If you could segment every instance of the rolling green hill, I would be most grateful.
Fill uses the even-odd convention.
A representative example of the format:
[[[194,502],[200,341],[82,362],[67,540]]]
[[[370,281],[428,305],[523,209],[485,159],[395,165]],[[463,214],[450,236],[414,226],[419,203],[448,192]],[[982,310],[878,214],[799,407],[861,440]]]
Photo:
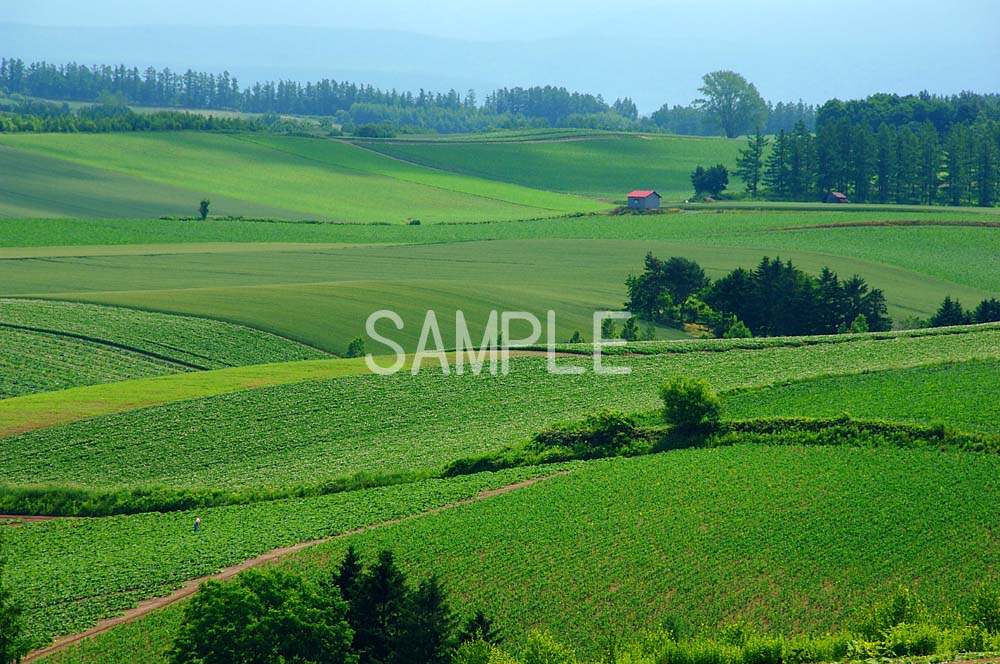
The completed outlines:
[[[320,358],[326,356],[321,351],[257,330],[218,321],[102,306],[55,301],[0,299],[0,344],[5,352],[0,365],[0,398],[85,385],[181,372],[260,363]]]
[[[578,418],[601,407],[631,410],[655,407],[658,387],[669,375],[684,374],[703,377],[721,391],[764,386],[790,379],[987,358],[1000,359],[1000,329],[994,326],[928,336],[848,337],[841,343],[680,353],[613,359],[612,364],[632,366],[630,376],[584,374],[570,377],[546,373],[542,358],[515,358],[508,376],[443,375],[428,365],[416,376],[404,372],[393,376],[358,375],[252,389],[103,416],[4,438],[0,450],[1,480],[13,484],[50,483],[93,487],[150,486],[237,488],[313,485],[359,472],[385,473],[438,469],[455,458],[492,451],[520,441],[554,421]],[[561,362],[590,365],[590,358],[561,358]],[[978,398],[992,390],[991,384],[980,384]],[[414,417],[413,413],[431,413],[435,417]]]
[[[627,460],[591,462],[569,474],[502,497],[324,545],[298,555],[300,566],[308,572],[331,564],[351,542],[370,558],[380,548],[391,548],[412,572],[438,574],[466,610],[484,606],[502,627],[505,637],[515,645],[531,627],[542,626],[592,655],[608,635],[634,634],[675,617],[690,629],[743,620],[764,630],[799,634],[847,627],[867,603],[903,584],[913,586],[937,610],[953,605],[956,595],[970,592],[984,579],[995,578],[1000,556],[989,533],[1000,514],[1000,458],[966,453],[851,448],[740,446],[707,450],[687,450]]]
[[[746,144],[741,140],[649,135],[621,135],[571,136],[549,140],[533,140],[529,134],[525,142],[444,142],[384,141],[361,143],[366,147],[413,163],[487,179],[514,183],[530,187],[596,197],[624,202],[625,194],[634,189],[655,189],[668,201],[682,201],[693,196],[690,175],[698,165],[709,166],[721,163],[734,171],[738,150]],[[740,180],[731,174],[729,190],[742,189]]]
[[[0,141],[0,171],[5,175],[0,181],[0,219],[22,217],[157,217],[163,215],[194,215],[203,196],[210,193],[199,188],[187,189],[134,176],[8,147]],[[212,193],[211,197],[213,214],[292,218],[302,218],[301,213]]]
[[[961,430],[1000,434],[1000,403],[997,399],[997,384],[1000,379],[1000,362],[982,361],[866,373],[856,376],[819,378],[735,394],[725,400],[726,417],[745,418],[798,416],[819,417],[836,417],[846,413],[855,418],[888,420],[928,424],[939,423]]]
[[[977,226],[972,212],[919,215],[917,220],[938,225],[890,225],[914,220],[898,213],[729,212],[716,214],[688,213],[647,218],[591,218],[479,225],[373,226],[238,222],[0,221],[0,241],[13,246],[0,250],[0,280],[8,295],[75,300],[218,318],[265,330],[341,354],[351,339],[363,333],[367,315],[380,308],[399,310],[407,326],[398,336],[408,350],[414,350],[426,310],[435,309],[444,320],[453,320],[454,310],[463,309],[478,335],[491,309],[557,313],[557,338],[566,341],[576,329],[590,339],[593,310],[620,308],[625,299],[625,276],[641,271],[643,255],[650,250],[662,258],[677,255],[698,260],[714,278],[738,266],[753,267],[763,255],[780,256],[815,274],[827,265],[845,277],[857,273],[885,291],[893,318],[929,317],[947,294],[969,306],[1000,293],[1000,275],[991,267],[1000,247],[1000,232],[991,226]],[[58,245],[32,248],[32,238],[44,234]],[[452,345],[451,322],[443,330],[446,344]],[[373,243],[401,243],[407,246],[358,246]]]
[[[355,222],[403,222],[414,217],[426,221],[493,221],[557,216],[570,213],[597,211],[608,207],[592,200],[477,179],[411,165],[340,142],[317,139],[182,132],[178,133],[85,135],[77,134],[11,135],[0,137],[7,165],[17,168],[19,154],[33,164],[39,155],[65,162],[124,176],[155,185],[164,185],[189,191],[192,213],[201,197],[219,196],[244,202],[249,209],[289,210],[294,216]],[[52,174],[44,170],[30,178],[33,187],[49,187],[56,202],[55,212],[60,213],[59,202],[72,195],[72,188],[79,186],[72,173],[56,169]],[[110,191],[106,205],[91,205],[100,216],[117,217],[135,214],[135,207],[118,204],[117,194]],[[100,180],[87,192],[113,190],[113,178],[105,186]],[[23,215],[39,208],[35,207],[12,210]]]

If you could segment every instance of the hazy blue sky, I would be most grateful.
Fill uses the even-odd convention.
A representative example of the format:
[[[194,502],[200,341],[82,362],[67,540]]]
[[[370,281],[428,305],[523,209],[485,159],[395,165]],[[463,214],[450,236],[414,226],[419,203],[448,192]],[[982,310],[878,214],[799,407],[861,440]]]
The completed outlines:
[[[43,31],[0,29],[0,54],[53,61],[105,62],[232,71],[244,81],[262,78],[336,78],[411,89],[475,88],[481,92],[503,85],[555,84],[608,96],[632,96],[646,113],[665,102],[686,104],[696,96],[701,74],[717,69],[736,69],[756,84],[766,99],[821,102],[832,97],[853,98],[876,92],[1000,92],[1000,0],[592,0],[507,0],[498,3],[469,0],[358,0],[351,3],[323,0],[175,0],[156,3],[131,0],[0,0],[0,23],[115,28],[119,30]],[[431,39],[324,32],[315,28],[396,31],[435,37]],[[299,30],[233,30],[239,26],[306,26],[311,32]],[[200,30],[136,30],[124,26],[198,26]]]
[[[131,0],[4,0],[0,5],[0,21],[57,25],[112,25],[162,23],[192,25],[220,24],[229,25],[272,24],[396,29],[446,37],[495,40],[543,38],[596,28],[623,30],[658,28],[667,36],[683,22],[685,29],[702,29],[716,34],[743,31],[768,31],[777,27],[801,30],[825,29],[838,32],[846,41],[876,33],[896,34],[910,31],[931,36],[958,29],[977,42],[987,38],[1000,42],[1000,2],[993,0],[812,0],[606,0],[505,0],[501,2],[478,2],[474,0],[359,0],[352,2],[321,0],[175,0],[167,2],[138,2]]]

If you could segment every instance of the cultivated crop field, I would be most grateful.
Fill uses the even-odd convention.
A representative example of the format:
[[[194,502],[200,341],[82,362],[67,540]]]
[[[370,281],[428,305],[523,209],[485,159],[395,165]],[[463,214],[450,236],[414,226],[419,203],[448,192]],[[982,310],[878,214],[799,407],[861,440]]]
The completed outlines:
[[[998,573],[1000,556],[990,534],[1000,515],[1000,457],[946,446],[960,435],[997,449],[1000,324],[799,338],[695,339],[678,328],[655,327],[655,340],[607,350],[606,365],[631,367],[630,375],[595,375],[588,344],[567,344],[576,330],[591,341],[593,311],[622,309],[628,276],[642,271],[645,254],[695,259],[712,279],[776,255],[815,275],[825,266],[884,290],[890,315],[903,327],[920,326],[948,295],[969,308],[1000,293],[1000,218],[993,209],[694,205],[653,216],[606,215],[634,188],[655,188],[673,203],[689,198],[694,165],[733,164],[743,141],[551,129],[385,140],[351,140],[202,132],[0,135],[0,230],[0,500],[32,514],[115,514],[119,516],[32,521],[0,518],[6,580],[24,602],[35,646],[275,549],[383,524],[282,558],[281,564],[319,578],[352,542],[368,557],[389,546],[416,577],[440,573],[462,613],[484,607],[516,650],[540,626],[592,657],[610,634],[630,635],[678,618],[693,628],[743,620],[765,631],[798,634],[850,628],[862,607],[902,584],[914,588],[938,612]],[[724,438],[706,438],[694,449],[546,465],[435,480],[451,462],[522,445],[545,428],[613,408],[639,417],[647,433],[658,423],[661,384],[675,375],[701,378],[721,397]],[[508,375],[444,375],[433,359],[417,374],[373,375],[362,358],[341,358],[378,308],[399,312],[405,329],[380,328],[412,354],[427,310],[435,310],[446,349],[455,346],[455,310],[463,310],[476,343],[492,310],[555,312],[559,364],[587,369],[575,378],[549,374],[541,345],[515,354]],[[47,662],[164,661],[180,615],[176,605],[103,634]],[[898,449],[875,435],[821,448],[780,421],[734,423],[762,418],[840,418],[847,415],[874,429],[909,422],[915,449]],[[212,198],[211,214],[248,217],[188,220],[202,197]],[[753,427],[788,427],[786,438],[738,433]],[[378,356],[389,349],[367,337],[365,348]]]
[[[753,267],[765,255],[778,255],[815,274],[827,265],[843,276],[858,274],[885,291],[893,318],[929,317],[947,294],[970,306],[995,294],[1000,285],[991,257],[1000,250],[994,228],[958,225],[969,217],[958,212],[933,216],[934,226],[824,227],[839,223],[869,223],[873,215],[862,213],[797,213],[771,212],[686,213],[646,218],[595,217],[502,224],[403,226],[363,226],[250,222],[97,222],[49,220],[4,222],[6,249],[0,249],[0,278],[8,295],[93,302],[222,319],[272,332],[334,353],[344,353],[350,340],[362,333],[373,301],[400,312],[408,326],[397,335],[407,349],[414,350],[426,309],[451,313],[461,308],[478,335],[491,309],[534,311],[541,318],[549,308],[557,311],[557,340],[566,341],[578,329],[589,340],[593,310],[620,308],[625,299],[625,276],[641,271],[643,257],[648,250],[663,258],[678,254],[699,261],[713,278],[738,266]],[[900,213],[881,213],[878,224],[907,221]],[[812,225],[814,230],[777,232],[770,229]],[[453,343],[450,323],[443,331],[446,343]],[[63,243],[65,247],[29,246],[47,242]],[[963,252],[970,260],[954,260],[956,252]]]
[[[546,140],[526,138],[526,142],[437,142],[419,143],[400,141],[362,143],[367,147],[413,163],[487,179],[514,183],[530,187],[609,199],[624,203],[625,194],[634,189],[655,189],[668,201],[678,202],[692,197],[690,175],[697,165],[707,166],[722,163],[732,172],[743,141],[695,137],[616,135],[581,136],[571,134]],[[731,189],[740,189],[742,185],[738,178],[731,178]]]
[[[699,375],[722,392],[806,377],[1000,357],[1000,328],[988,327],[955,334],[873,339],[863,336],[844,343],[614,358],[614,363],[633,367],[630,376],[596,375],[591,371],[570,380],[546,373],[544,358],[517,358],[508,376],[444,376],[431,365],[417,375],[352,376],[255,389],[130,411],[34,431],[6,439],[0,450],[0,464],[7,482],[72,484],[95,487],[135,486],[242,487],[316,484],[362,471],[387,472],[437,469],[455,458],[497,450],[523,439],[556,420],[575,419],[600,408],[646,410],[658,403],[657,387],[670,375]],[[559,358],[562,363],[588,366],[590,359]],[[437,413],[433,419],[412,418],[414,412]]]
[[[260,502],[252,505],[211,508],[198,511],[204,528],[197,534],[190,528],[196,514],[191,512],[151,513],[119,517],[56,520],[23,525],[4,531],[10,581],[25,593],[32,639],[39,646],[54,636],[86,628],[97,620],[132,606],[139,600],[167,593],[185,580],[216,573],[220,569],[281,547],[340,534],[362,527],[417,514],[531,477],[557,473],[559,466],[543,469],[522,469],[443,480],[437,480],[303,499]]]
[[[11,135],[0,138],[0,146],[32,154],[190,191],[190,214],[194,215],[200,197],[217,195],[279,210],[288,210],[298,217],[356,222],[404,222],[412,217],[426,221],[487,221],[536,218],[602,210],[608,206],[583,198],[543,192],[514,185],[479,183],[461,175],[436,172],[379,156],[346,143],[299,138],[276,138],[198,133],[164,133],[160,134],[64,135]],[[136,213],[132,210],[114,207],[110,202],[101,216],[118,217]],[[239,209],[229,213],[246,213]]]
[[[913,585],[936,607],[946,607],[993,572],[1000,558],[987,533],[1000,515],[1000,458],[961,453],[843,448],[735,446],[730,448],[680,451],[636,459],[589,463],[575,472],[500,498],[337,542],[300,554],[297,564],[308,570],[340,557],[348,541],[369,555],[390,546],[418,573],[439,573],[466,606],[489,606],[510,639],[518,640],[532,626],[545,625],[592,655],[600,645],[593,635],[635,632],[675,616],[690,628],[743,620],[768,630],[801,633],[841,628],[857,618],[855,602],[890,591],[899,584]]]
[[[0,338],[6,351],[0,366],[0,396],[14,396],[55,389],[174,373],[180,371],[215,369],[230,366],[322,358],[325,353],[301,344],[253,329],[218,321],[117,308],[55,301],[0,299]]]
[[[914,368],[872,372],[853,376],[820,378],[744,392],[727,397],[725,405],[727,417],[743,418],[789,416],[835,417],[846,413],[855,418],[943,424],[962,430],[1000,434],[1000,402],[997,398],[997,384],[1000,379],[1000,363],[993,361],[950,363]],[[943,403],[949,404],[946,413],[940,408]]]

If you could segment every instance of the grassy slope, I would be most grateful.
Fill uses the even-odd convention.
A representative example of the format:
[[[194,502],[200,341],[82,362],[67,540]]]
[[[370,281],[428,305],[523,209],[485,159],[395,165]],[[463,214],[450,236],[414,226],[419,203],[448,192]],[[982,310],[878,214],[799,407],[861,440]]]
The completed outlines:
[[[193,191],[210,195],[220,195],[321,218],[361,222],[402,222],[409,218],[437,221],[510,220],[598,210],[605,206],[583,198],[540,192],[512,185],[476,181],[466,176],[433,172],[376,155],[344,143],[313,139],[223,135],[204,133],[160,133],[154,134],[70,135],[13,135],[0,138],[0,145]]]
[[[0,143],[0,170],[3,174],[0,184],[0,219],[7,217],[156,217],[162,215],[192,215],[196,213],[199,199],[211,193],[213,213],[225,215],[249,215],[300,219],[303,215],[294,211],[224,196],[204,190],[199,185],[185,188],[166,183],[149,181],[140,175],[129,175],[16,149]]]
[[[19,260],[0,260],[0,278],[7,294],[95,302],[219,318],[259,328],[342,354],[350,339],[363,333],[366,317],[376,309],[387,308],[400,312],[407,326],[398,336],[410,351],[415,349],[425,312],[433,308],[443,320],[452,321],[455,309],[463,309],[478,335],[491,309],[534,311],[541,318],[549,308],[557,312],[557,339],[566,340],[577,329],[590,339],[593,310],[620,308],[625,299],[624,277],[641,271],[643,255],[649,250],[662,257],[681,255],[696,259],[716,278],[737,265],[754,266],[768,250],[765,242],[782,234],[732,230],[728,236],[712,234],[703,217],[725,225],[739,222],[724,215],[683,215],[662,220],[662,228],[623,219],[617,226],[578,221],[600,239],[543,239],[547,235],[574,235],[557,225],[536,227],[541,238],[396,246],[332,248],[275,245],[269,248],[234,246],[231,252],[213,244],[212,253],[172,253],[138,246],[133,254],[114,255],[103,247],[66,249],[62,258],[19,249]],[[872,254],[865,260],[807,250],[826,230],[780,252],[813,274],[828,265],[845,277],[858,272],[886,292],[892,316],[930,315],[947,294],[971,305],[1000,291],[1000,277],[992,274],[988,257],[959,264],[947,261],[950,251],[935,257],[919,243],[904,242],[911,230],[938,242],[951,242],[974,255],[998,249],[993,228],[870,229],[872,245],[885,251],[863,248],[860,240],[839,252]],[[445,344],[453,345],[453,322],[446,323]],[[666,240],[634,239],[645,230]],[[492,227],[505,225],[484,225],[482,235],[489,236]],[[525,235],[523,227],[509,234]],[[369,239],[383,239],[375,231]],[[892,263],[907,263],[909,270]]]
[[[217,321],[93,305],[53,301],[0,299],[0,337],[7,352],[0,366],[0,397],[200,369],[216,369],[230,366],[320,358],[326,354],[312,348],[257,330]]]
[[[985,361],[866,373],[858,376],[820,378],[731,395],[725,401],[725,416],[733,418],[749,418],[783,416],[835,417],[845,412],[856,418],[869,419],[878,418],[899,421],[925,423],[942,422],[956,429],[1000,434],[1000,403],[997,399],[997,384],[1000,377],[1000,362]]]
[[[814,346],[624,358],[614,358],[612,364],[633,366],[630,376],[558,376],[545,373],[542,359],[514,359],[509,376],[443,376],[431,366],[416,376],[351,376],[249,390],[110,415],[5,438],[0,446],[1,480],[12,483],[69,482],[92,486],[167,484],[177,486],[282,486],[315,483],[361,471],[384,472],[435,468],[457,457],[496,449],[521,440],[552,421],[579,417],[598,408],[653,408],[657,402],[657,388],[665,377],[679,373],[702,376],[720,390],[759,386],[801,377],[985,358],[1000,359],[1000,330],[989,328],[963,334],[877,340],[862,337],[843,343]],[[414,413],[434,413],[434,418],[414,417]]]
[[[496,616],[508,639],[516,643],[529,627],[545,625],[566,641],[593,650],[601,634],[633,632],[676,616],[692,627],[742,619],[764,628],[792,632],[816,631],[844,626],[857,608],[901,583],[916,586],[934,607],[948,606],[957,592],[970,592],[981,580],[995,576],[1000,557],[991,531],[1000,513],[1000,458],[970,454],[880,449],[740,447],[674,452],[642,458],[595,463],[520,493],[328,545],[301,555],[303,568],[312,569],[340,556],[349,541],[370,557],[378,548],[391,547],[412,571],[438,573],[466,607],[481,606]]]
[[[0,346],[3,350],[3,356],[0,360],[0,401],[8,398],[52,390],[64,390],[78,386],[133,380],[185,371],[184,367],[165,361],[101,344],[57,335],[0,327]],[[0,428],[9,425],[6,421]]]
[[[634,189],[655,189],[668,201],[680,201],[692,197],[690,175],[697,165],[709,166],[721,162],[733,172],[738,151],[745,143],[741,140],[664,136],[599,136],[592,138],[521,143],[443,143],[373,142],[364,144],[372,149],[420,164],[484,178],[539,188],[623,201],[627,193]],[[737,190],[743,187],[737,178],[733,177],[729,188]]]
[[[211,574],[277,548],[337,534],[384,521],[407,517],[527,478],[552,474],[559,468],[522,469],[351,492],[313,498],[274,501],[231,507],[209,508],[198,512],[150,513],[131,516],[29,523],[5,532],[5,582],[16,588],[26,607],[30,634],[39,646],[55,635],[87,628],[97,620],[134,605],[138,600],[164,594],[188,579]],[[201,533],[193,534],[192,525],[196,515],[202,519]]]

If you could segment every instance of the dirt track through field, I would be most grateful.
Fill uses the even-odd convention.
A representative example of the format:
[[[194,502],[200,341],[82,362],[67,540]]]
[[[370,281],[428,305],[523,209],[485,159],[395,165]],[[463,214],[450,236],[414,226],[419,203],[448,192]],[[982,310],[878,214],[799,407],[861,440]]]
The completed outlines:
[[[302,542],[291,546],[274,549],[262,555],[223,569],[219,573],[189,580],[168,595],[144,600],[121,615],[99,621],[95,626],[83,632],[57,638],[51,645],[28,654],[22,661],[26,663],[36,661],[60,651],[73,644],[105,632],[118,625],[130,622],[196,593],[201,583],[208,580],[227,580],[245,570],[263,565],[312,546],[376,529],[405,522],[501,495],[565,474],[570,471],[561,471],[551,475],[532,478],[494,489],[483,491],[475,496],[405,517],[390,520],[369,525],[329,537]]]

